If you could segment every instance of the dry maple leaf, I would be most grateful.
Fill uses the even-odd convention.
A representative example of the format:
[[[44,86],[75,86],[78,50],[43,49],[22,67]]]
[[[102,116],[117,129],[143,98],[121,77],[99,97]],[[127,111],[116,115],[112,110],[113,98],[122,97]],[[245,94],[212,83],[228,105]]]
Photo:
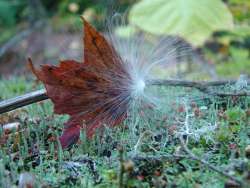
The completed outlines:
[[[93,136],[96,130],[106,124],[109,126],[114,126],[121,123],[121,122],[126,116],[127,111],[131,96],[131,89],[130,85],[132,81],[131,77],[127,70],[127,67],[123,65],[123,61],[116,52],[112,45],[109,44],[106,39],[91,26],[88,22],[83,19],[84,25],[84,62],[79,62],[72,60],[61,61],[58,66],[48,65],[42,65],[40,69],[34,68],[30,60],[30,66],[34,74],[44,83],[48,97],[51,99],[54,104],[54,111],[58,114],[66,114],[70,115],[70,119],[65,123],[65,127],[62,136],[60,137],[60,141],[63,148],[67,148],[78,140],[80,133],[80,129],[84,123],[88,138],[89,137]]]

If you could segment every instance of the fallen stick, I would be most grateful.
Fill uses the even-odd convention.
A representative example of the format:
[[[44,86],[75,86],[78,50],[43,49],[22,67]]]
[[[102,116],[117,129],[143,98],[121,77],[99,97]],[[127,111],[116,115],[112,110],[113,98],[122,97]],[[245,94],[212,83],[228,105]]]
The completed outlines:
[[[241,186],[245,184],[242,180],[237,178],[232,175],[231,175],[218,167],[217,167],[206,161],[194,155],[187,147],[182,138],[178,138],[181,140],[181,144],[182,148],[185,153],[186,154],[168,154],[148,155],[137,155],[139,154],[133,155],[131,156],[131,160],[135,163],[145,163],[145,161],[149,163],[150,164],[154,163],[158,161],[164,162],[167,161],[171,163],[176,162],[183,159],[187,159],[189,160],[196,161],[202,164],[206,167],[231,180],[237,184],[237,185],[241,185]]]
[[[186,153],[191,160],[197,161],[210,169],[230,179],[238,184],[242,186],[244,184],[243,181],[226,172],[219,168],[211,164],[203,159],[202,159],[198,157],[190,151],[185,143],[185,142],[182,137],[179,137],[179,138],[182,148]]]
[[[208,89],[208,87],[214,87],[226,85],[234,85],[237,81],[237,80],[215,81],[210,81],[204,82],[206,81],[199,82],[195,81],[177,80],[150,80],[152,81],[147,81],[147,84],[152,85],[165,86],[184,87],[188,87],[197,89],[200,91],[209,95],[221,97],[238,96],[250,96],[250,92],[242,92],[226,93],[222,93],[214,92]],[[0,114],[11,111],[24,106],[41,101],[48,99],[48,97],[45,89],[41,89],[33,92],[28,93],[24,95],[9,99],[0,102]],[[247,84],[249,84],[250,86],[250,80],[247,80]]]
[[[5,100],[1,102],[0,103],[0,114],[3,113],[8,112],[21,107],[34,103],[48,99],[48,97],[46,94],[46,93],[45,89],[41,89],[33,92],[28,93],[24,95],[9,99]]]

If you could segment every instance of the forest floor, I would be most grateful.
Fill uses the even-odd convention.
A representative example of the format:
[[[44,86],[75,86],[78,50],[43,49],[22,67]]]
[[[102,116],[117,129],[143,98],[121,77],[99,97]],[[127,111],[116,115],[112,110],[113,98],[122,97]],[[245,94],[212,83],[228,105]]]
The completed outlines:
[[[210,97],[189,89],[182,90],[178,88],[164,88],[164,92],[168,92],[169,100],[163,113],[157,115],[143,114],[137,114],[138,120],[138,126],[126,121],[121,125],[114,128],[106,128],[90,140],[86,138],[83,129],[78,143],[68,150],[61,150],[58,139],[63,128],[63,123],[67,120],[67,116],[53,114],[53,104],[49,101],[41,102],[4,114],[0,115],[0,187],[20,187],[24,185],[31,185],[31,187],[154,187],[214,187],[247,187],[250,183],[250,97]],[[0,81],[0,100],[23,94],[28,91],[41,88],[33,83],[22,78],[13,79]],[[184,104],[178,97],[174,98],[174,95],[184,95],[191,96],[193,100]]]

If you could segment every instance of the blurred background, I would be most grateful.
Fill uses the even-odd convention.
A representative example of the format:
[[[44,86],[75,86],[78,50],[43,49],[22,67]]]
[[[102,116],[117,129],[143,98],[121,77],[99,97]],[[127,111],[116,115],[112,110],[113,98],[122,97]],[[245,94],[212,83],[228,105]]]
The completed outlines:
[[[0,0],[0,78],[7,78],[19,76],[25,77],[29,77],[28,71],[26,65],[28,57],[31,57],[36,65],[48,63],[57,63],[59,59],[69,58],[73,58],[81,61],[82,53],[82,40],[78,40],[83,36],[81,35],[82,25],[79,16],[82,15],[100,31],[107,35],[107,21],[113,14],[118,12],[125,15],[125,25],[120,26],[116,26],[114,35],[116,35],[124,40],[147,33],[148,40],[155,40],[165,37],[175,37],[181,40],[183,44],[192,49],[192,54],[185,58],[184,64],[179,65],[173,69],[176,74],[193,79],[207,79],[236,78],[241,74],[250,75],[250,1],[246,0],[205,0],[201,1],[193,0],[118,0]]]

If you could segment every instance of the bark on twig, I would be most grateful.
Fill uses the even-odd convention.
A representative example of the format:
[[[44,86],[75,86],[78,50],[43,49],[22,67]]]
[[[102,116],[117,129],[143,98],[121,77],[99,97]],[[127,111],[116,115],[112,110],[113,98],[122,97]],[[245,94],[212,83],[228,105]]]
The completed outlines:
[[[236,183],[240,185],[240,186],[244,185],[244,182],[237,178],[232,175],[231,175],[208,162],[196,156],[189,150],[182,137],[179,137],[180,142],[183,150],[185,153],[186,154],[163,154],[151,156],[149,155],[143,156],[139,155],[131,156],[131,160],[134,162],[142,161],[146,161],[145,160],[152,163],[154,161],[164,161],[175,162],[183,159],[187,159],[191,160],[196,161],[202,164],[211,170],[212,170],[231,180]]]
[[[0,114],[3,113],[11,111],[20,107],[21,107],[34,103],[48,99],[48,95],[47,97],[46,92],[44,89],[40,89],[42,90],[39,90],[20,96],[0,102]]]
[[[243,182],[240,180],[231,175],[224,171],[211,164],[204,160],[196,156],[189,150],[182,137],[179,137],[180,142],[183,149],[185,151],[189,158],[195,161],[197,161],[202,164],[209,168],[210,169],[226,177],[239,184],[239,185],[243,185]]]
[[[171,86],[188,87],[195,88],[203,92],[207,92],[208,87],[214,87],[228,85],[234,85],[239,80],[229,80],[211,81],[196,81],[178,80],[171,79],[169,80],[156,80],[148,81],[148,84],[152,85],[167,86]],[[246,80],[247,83],[250,84],[250,80]]]
[[[234,92],[230,93],[216,92],[208,88],[210,87],[214,87],[226,85],[231,85],[235,84],[238,80],[217,81],[199,82],[194,81],[178,80],[150,80],[152,81],[147,81],[147,84],[154,85],[164,86],[185,87],[195,88],[202,92],[212,96],[224,97],[235,96],[250,96],[250,92]],[[0,114],[3,113],[34,103],[44,100],[48,99],[48,97],[45,90],[39,90],[34,92],[33,92],[4,101],[0,102]],[[247,82],[250,86],[250,80],[247,80]]]
[[[202,81],[200,82],[196,81],[178,80],[151,80],[153,81],[148,81],[148,84],[152,85],[167,86],[171,86],[186,87],[195,88],[202,92],[212,96],[224,97],[235,96],[250,96],[250,92],[245,92],[247,91],[241,92],[231,92],[233,93],[216,92],[212,90],[208,87],[215,87],[227,85],[235,85],[238,80],[211,81]],[[248,85],[250,84],[250,80],[246,80],[246,81]]]

